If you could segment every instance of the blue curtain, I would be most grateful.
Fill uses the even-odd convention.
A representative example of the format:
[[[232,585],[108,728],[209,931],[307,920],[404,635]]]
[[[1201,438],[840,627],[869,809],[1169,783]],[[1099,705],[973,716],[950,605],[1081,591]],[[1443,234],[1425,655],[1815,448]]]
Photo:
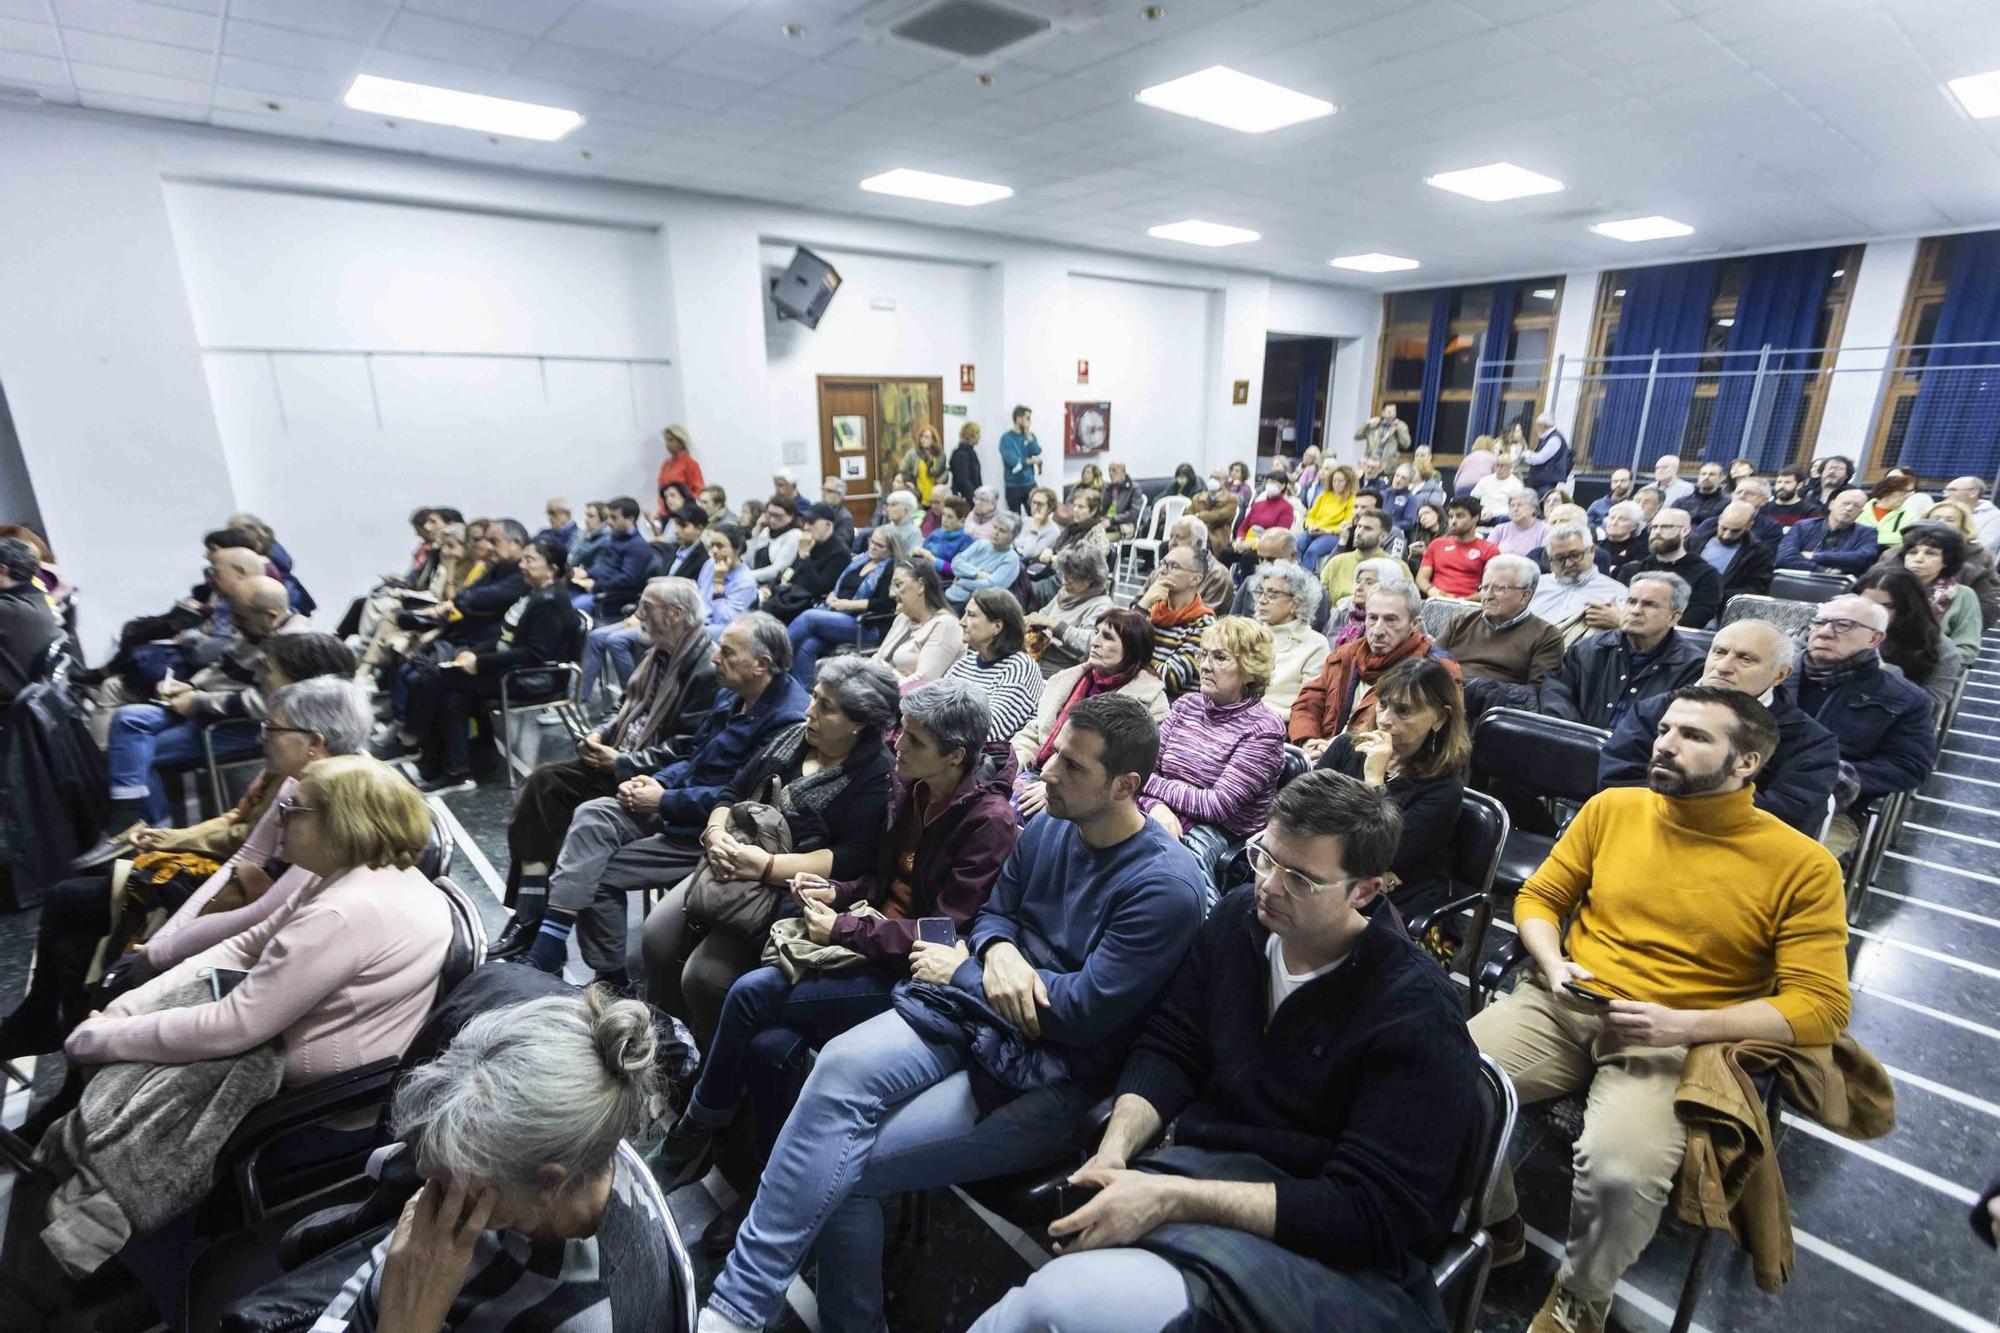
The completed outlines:
[[[1992,365],[2000,361],[2000,348],[1989,346],[1941,347],[1928,353],[1897,463],[1926,478],[1940,478],[1963,474],[1990,477],[2000,468],[2000,370],[1953,368]],[[2000,230],[1954,237],[1945,295],[1932,341],[1936,343],[1986,343],[2000,339]]]
[[[1757,256],[1746,261],[1733,324],[1730,330],[1717,397],[1703,460],[1723,462],[1734,458],[1741,444],[1762,348],[1804,349],[1812,346],[1837,250],[1818,249]],[[1803,405],[1803,389],[1815,358],[1806,354],[1774,355],[1770,359],[1757,409],[1761,427],[1753,426],[1748,456],[1763,473],[1790,463],[1790,445]]]
[[[1625,377],[1610,380],[1591,436],[1589,456],[1594,466],[1605,469],[1632,464],[1650,356],[1656,349],[1663,353],[1647,420],[1646,438],[1637,465],[1648,469],[1660,455],[1679,452],[1692,390],[1718,281],[1719,261],[1703,261],[1633,270],[1620,275],[1626,289],[1611,355],[1635,359],[1610,361],[1605,373]]]
[[[1497,362],[1506,360],[1518,295],[1518,284],[1498,283],[1492,288],[1492,302],[1488,325],[1479,359],[1483,362]],[[1474,396],[1470,418],[1471,435],[1496,434],[1499,428],[1503,403],[1502,391],[1504,384],[1514,374],[1511,366],[1482,367],[1482,374],[1492,374],[1496,378],[1480,380]]]
[[[1301,358],[1297,386],[1295,413],[1297,430],[1293,451],[1296,455],[1313,443],[1312,430],[1321,388],[1325,385],[1331,357],[1331,344],[1314,341],[1300,343]]]
[[[1432,434],[1436,423],[1443,368],[1443,358],[1450,320],[1451,289],[1440,289],[1434,293],[1425,359],[1420,403],[1412,441],[1413,445],[1432,443]],[[1452,451],[1448,444],[1443,452]]]

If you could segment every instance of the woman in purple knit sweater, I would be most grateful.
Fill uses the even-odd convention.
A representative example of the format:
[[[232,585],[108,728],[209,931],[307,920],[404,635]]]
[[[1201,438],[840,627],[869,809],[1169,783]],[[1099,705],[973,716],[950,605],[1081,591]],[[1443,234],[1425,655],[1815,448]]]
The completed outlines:
[[[1199,662],[1199,691],[1180,697],[1160,725],[1159,759],[1141,791],[1141,807],[1177,838],[1184,838],[1194,825],[1210,825],[1237,839],[1262,829],[1277,789],[1283,763],[1284,725],[1260,700],[1274,670],[1274,645],[1268,628],[1243,616],[1216,620],[1203,637]]]

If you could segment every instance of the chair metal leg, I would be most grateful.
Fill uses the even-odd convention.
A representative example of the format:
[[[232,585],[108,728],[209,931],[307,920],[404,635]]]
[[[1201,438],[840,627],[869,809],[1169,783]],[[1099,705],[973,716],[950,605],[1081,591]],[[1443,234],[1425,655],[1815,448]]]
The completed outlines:
[[[1715,1232],[1712,1228],[1702,1227],[1696,1240],[1694,1252],[1675,1311],[1670,1333],[1686,1333],[1690,1327],[1704,1288]]]
[[[498,717],[497,733],[495,738],[510,794],[516,790],[516,777],[513,764],[511,726],[512,712],[508,696],[507,682],[504,675],[500,683],[501,705]]]

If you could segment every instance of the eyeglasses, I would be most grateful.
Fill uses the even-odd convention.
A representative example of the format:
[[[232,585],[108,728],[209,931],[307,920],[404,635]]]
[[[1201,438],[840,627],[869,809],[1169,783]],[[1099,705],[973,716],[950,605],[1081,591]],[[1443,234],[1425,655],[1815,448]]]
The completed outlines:
[[[263,740],[275,733],[291,733],[320,737],[321,733],[314,729],[282,725],[266,720],[259,723],[259,741]]]
[[[1821,616],[1813,618],[1809,623],[1809,627],[1813,629],[1826,628],[1837,634],[1843,635],[1858,629],[1866,629],[1873,633],[1873,628],[1850,618]]]
[[[1283,597],[1291,597],[1292,595],[1287,588],[1281,587],[1274,588],[1266,586],[1255,590],[1255,600],[1273,600]]]
[[[304,813],[320,813],[320,808],[303,805],[288,797],[278,802],[276,809],[281,825],[289,825],[295,816]]]
[[[1526,585],[1512,585],[1482,584],[1477,591],[1482,596],[1490,594],[1496,595],[1516,593],[1527,590]]]
[[[1276,884],[1288,896],[1294,898],[1308,898],[1324,892],[1340,890],[1356,881],[1353,877],[1331,881],[1317,881],[1299,871],[1282,865],[1271,856],[1265,846],[1265,835],[1260,833],[1249,838],[1245,844],[1254,874],[1259,881],[1275,877]]]

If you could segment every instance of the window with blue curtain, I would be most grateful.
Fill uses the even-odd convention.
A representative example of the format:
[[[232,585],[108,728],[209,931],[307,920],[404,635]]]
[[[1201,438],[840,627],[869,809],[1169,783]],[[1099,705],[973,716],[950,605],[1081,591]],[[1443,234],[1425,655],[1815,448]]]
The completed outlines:
[[[1607,276],[1624,287],[1625,294],[1609,355],[1613,358],[1599,369],[1609,379],[1591,431],[1588,456],[1598,468],[1629,466],[1648,469],[1663,454],[1679,454],[1719,279],[1720,261],[1704,260],[1635,270]],[[1651,355],[1662,352],[1649,404],[1646,397]],[[1645,418],[1645,440],[1637,439],[1642,413]]]
[[[1946,238],[1945,294],[1929,342],[1935,345],[1919,358],[1922,368],[1896,462],[1928,480],[1967,474],[1991,479],[2000,468],[2000,355],[2000,261],[2000,230]]]
[[[1481,366],[1471,409],[1471,429],[1474,434],[1497,434],[1502,420],[1503,386],[1513,375],[1513,367],[1494,363],[1505,362],[1509,355],[1519,284],[1505,282],[1494,285],[1487,328],[1479,355]]]
[[[1420,401],[1413,443],[1431,442],[1434,437],[1443,372],[1444,347],[1448,336],[1453,293],[1448,289],[1439,289],[1433,295]]]
[[[1511,420],[1528,421],[1545,405],[1562,282],[1559,275],[1394,294],[1384,298],[1384,329],[1372,410],[1392,401],[1410,424],[1414,443],[1430,443],[1441,458],[1459,455],[1475,435],[1496,433]],[[1499,366],[1511,356],[1526,358],[1519,365]]]
[[[1821,362],[1816,341],[1831,273],[1839,265],[1840,249],[1818,249],[1756,256],[1746,259],[1702,457],[1704,461],[1727,461],[1737,456],[1749,427],[1747,455],[1762,473],[1788,465],[1804,410],[1806,384]],[[1756,387],[1763,348],[1773,348],[1759,392]],[[1754,395],[1756,419],[1750,417]]]

